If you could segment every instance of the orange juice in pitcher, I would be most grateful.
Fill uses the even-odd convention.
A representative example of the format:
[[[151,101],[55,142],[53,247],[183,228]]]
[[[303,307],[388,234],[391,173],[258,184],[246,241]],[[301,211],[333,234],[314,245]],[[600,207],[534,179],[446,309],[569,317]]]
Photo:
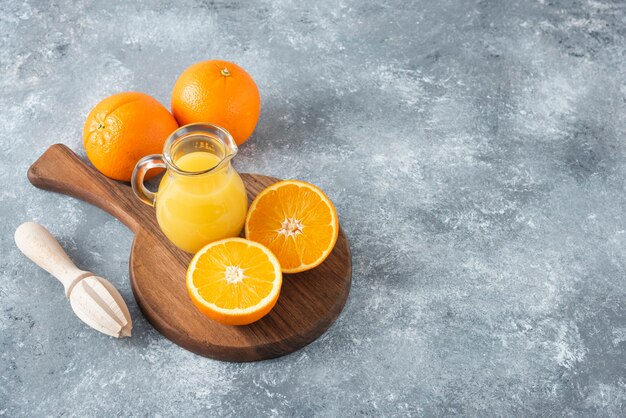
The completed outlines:
[[[244,185],[240,177],[231,164],[231,159],[237,154],[237,147],[231,135],[221,127],[208,124],[191,124],[179,128],[166,141],[162,155],[151,155],[140,160],[134,170],[132,184],[135,194],[144,202],[156,207],[156,217],[161,230],[176,246],[185,251],[194,253],[208,243],[228,237],[238,236],[242,229],[246,214],[248,202]],[[148,170],[157,167],[167,168],[156,193],[149,192],[143,184],[143,177]]]

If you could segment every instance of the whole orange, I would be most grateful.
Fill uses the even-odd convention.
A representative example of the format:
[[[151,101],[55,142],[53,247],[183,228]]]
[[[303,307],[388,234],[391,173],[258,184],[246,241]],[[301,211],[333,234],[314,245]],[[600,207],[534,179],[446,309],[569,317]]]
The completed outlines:
[[[109,97],[103,100],[94,107],[87,117],[83,131],[83,142],[88,158],[97,169],[105,175],[116,180],[130,181],[133,170],[138,160],[147,155],[161,153],[165,141],[170,134],[178,128],[177,122],[168,110],[155,99],[146,94],[137,92],[124,92]],[[154,171],[145,177],[150,178],[159,172]]]
[[[250,75],[242,68],[231,62],[219,60],[210,60],[197,63],[186,69],[176,81],[172,94],[172,113],[180,125],[199,122],[206,122],[218,125],[229,131],[238,145],[246,141],[255,129],[260,113],[260,95],[256,84]]]

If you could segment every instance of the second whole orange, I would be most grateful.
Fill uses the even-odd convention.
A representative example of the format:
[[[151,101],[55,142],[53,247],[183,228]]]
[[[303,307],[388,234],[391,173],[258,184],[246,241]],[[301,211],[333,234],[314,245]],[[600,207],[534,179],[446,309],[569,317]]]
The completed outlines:
[[[83,142],[87,156],[94,166],[102,173],[108,177],[123,181],[130,181],[135,164],[144,156],[161,153],[165,142],[169,135],[178,128],[177,122],[167,109],[155,99],[147,94],[136,92],[125,92],[110,96],[99,103],[93,108],[86,119],[83,131]],[[158,173],[155,169],[146,178],[150,177]]]
[[[256,84],[250,75],[241,67],[231,62],[220,60],[209,60],[194,64],[185,70],[180,76],[176,82],[172,92],[172,113],[181,126],[192,123],[206,122],[218,125],[226,129],[233,137],[236,143],[240,145],[249,139],[255,128],[260,114],[260,95]]]

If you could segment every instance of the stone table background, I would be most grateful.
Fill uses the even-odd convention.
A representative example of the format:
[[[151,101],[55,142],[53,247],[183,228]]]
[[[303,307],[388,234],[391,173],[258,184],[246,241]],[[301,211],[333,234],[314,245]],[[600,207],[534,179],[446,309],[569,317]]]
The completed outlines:
[[[0,6],[0,53],[2,93],[0,97],[0,240],[0,416],[208,416],[580,415],[624,416],[626,408],[626,4],[622,1],[397,1],[386,3],[360,0],[248,2],[230,1],[96,2],[4,0]],[[86,114],[102,97],[132,89],[152,94],[167,106],[175,77],[194,62],[212,58],[232,60],[246,68],[259,84],[263,112],[256,130],[235,161],[238,170],[307,180],[321,186],[335,202],[353,250],[353,288],[343,314],[322,338],[290,356],[260,363],[235,364],[203,359],[172,344],[146,323],[131,295],[127,267],[132,234],[111,216],[78,200],[34,189],[26,180],[26,169],[51,143],[64,142],[84,157],[80,135]],[[110,279],[124,294],[135,320],[134,337],[120,341],[95,333],[74,317],[59,284],[20,255],[13,243],[13,229],[26,219],[40,221],[55,234],[78,264]]]

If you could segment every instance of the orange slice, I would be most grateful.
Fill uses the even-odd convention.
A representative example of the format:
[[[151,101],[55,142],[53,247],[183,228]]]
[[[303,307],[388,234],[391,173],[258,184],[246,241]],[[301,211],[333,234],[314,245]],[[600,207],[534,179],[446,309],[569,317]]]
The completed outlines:
[[[247,325],[260,319],[271,311],[277,301],[282,283],[282,276],[279,262],[270,250],[258,243],[240,238],[229,238],[208,244],[194,256],[188,268],[186,278],[188,292],[193,302],[200,311],[210,318],[227,325]]]
[[[284,273],[296,273],[311,269],[322,263],[329,255],[337,240],[339,228],[336,210],[329,198],[317,187],[305,182],[293,180],[288,180],[275,183],[259,193],[250,206],[245,223],[245,237],[260,243],[269,248],[277,257]]]

